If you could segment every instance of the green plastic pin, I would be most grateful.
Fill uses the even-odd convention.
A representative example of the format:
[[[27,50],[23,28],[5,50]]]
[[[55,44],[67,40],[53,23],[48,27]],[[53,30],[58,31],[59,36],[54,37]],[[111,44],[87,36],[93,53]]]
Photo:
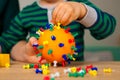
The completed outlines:
[[[48,52],[49,55],[52,54],[53,50],[51,49],[49,49]]]
[[[73,36],[75,37],[79,34],[77,33],[73,34]]]
[[[39,53],[38,55],[37,53],[37,57],[42,56],[42,53]]]
[[[43,49],[45,47],[41,45],[36,48],[38,49]]]
[[[74,46],[72,46],[71,49],[76,51],[78,49]]]

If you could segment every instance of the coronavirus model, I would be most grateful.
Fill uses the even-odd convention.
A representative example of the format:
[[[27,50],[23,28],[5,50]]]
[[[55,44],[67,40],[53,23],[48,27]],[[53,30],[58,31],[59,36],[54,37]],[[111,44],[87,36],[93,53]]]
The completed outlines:
[[[37,31],[37,34],[39,34],[38,44],[37,48],[39,52],[37,55],[40,55],[49,62],[53,62],[55,61],[59,63],[64,63],[65,61],[69,63],[70,63],[70,60],[75,60],[74,56],[73,58],[73,54],[74,54],[76,49],[78,48],[75,47],[75,43],[74,36],[69,32],[70,28],[65,29],[60,27],[60,23],[57,23],[59,24],[53,26],[49,25],[48,25],[46,30],[41,29]]]

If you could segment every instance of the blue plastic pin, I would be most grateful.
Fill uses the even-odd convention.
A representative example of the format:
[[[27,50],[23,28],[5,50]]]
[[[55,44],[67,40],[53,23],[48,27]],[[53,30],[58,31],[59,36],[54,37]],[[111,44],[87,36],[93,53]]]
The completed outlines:
[[[41,73],[42,75],[42,70],[36,69],[35,72],[37,73]]]
[[[93,67],[93,68],[90,69],[92,70],[96,70],[97,72],[98,68],[97,67]]]
[[[35,47],[38,47],[38,43],[35,43],[31,46]]]
[[[46,24],[46,29],[49,29],[51,27],[50,24]]]
[[[66,62],[68,60],[66,54],[62,55],[62,57]]]
[[[65,45],[63,43],[59,43],[59,47],[63,47]]]
[[[52,40],[56,40],[56,38],[53,34],[51,37]]]

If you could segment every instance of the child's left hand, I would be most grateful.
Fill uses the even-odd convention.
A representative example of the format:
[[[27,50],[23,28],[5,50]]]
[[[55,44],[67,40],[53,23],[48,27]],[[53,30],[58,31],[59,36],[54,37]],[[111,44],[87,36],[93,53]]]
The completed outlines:
[[[52,20],[54,24],[58,23],[59,21],[63,26],[67,25],[73,21],[77,19],[82,19],[85,15],[87,11],[86,10],[85,6],[83,4],[76,2],[63,2],[61,3],[57,6],[56,7],[53,12],[52,16]]]

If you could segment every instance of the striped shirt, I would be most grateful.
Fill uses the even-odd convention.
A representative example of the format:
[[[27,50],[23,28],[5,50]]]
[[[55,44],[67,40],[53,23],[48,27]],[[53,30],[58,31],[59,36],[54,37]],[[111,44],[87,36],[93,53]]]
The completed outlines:
[[[48,14],[48,9],[40,7],[37,3],[38,2],[34,2],[34,3],[26,7],[16,16],[14,20],[12,20],[10,28],[4,33],[3,34],[0,38],[0,44],[2,48],[2,52],[9,52],[11,50],[12,46],[14,46],[18,41],[22,40],[26,40],[26,37],[29,33],[29,37],[34,36],[34,37],[38,37],[38,35],[36,33],[37,30],[42,27],[44,30],[46,25],[47,24],[49,23]],[[81,2],[88,6],[89,6],[95,10],[97,14],[97,17],[95,22],[88,28],[86,28],[86,25],[81,23],[77,21],[74,21],[65,27],[63,28],[67,28],[70,27],[71,29],[70,31],[73,35],[77,33],[79,34],[76,37],[75,35],[75,39],[78,55],[73,56],[78,60],[84,60],[84,54],[83,56],[84,48],[84,30],[87,29],[89,30],[91,35],[96,39],[100,40],[105,38],[114,32],[116,24],[115,18],[109,14],[100,10],[100,9],[93,4],[87,0],[71,0],[74,1]],[[89,23],[89,22],[90,21],[86,22]],[[84,21],[83,23],[85,23]]]

